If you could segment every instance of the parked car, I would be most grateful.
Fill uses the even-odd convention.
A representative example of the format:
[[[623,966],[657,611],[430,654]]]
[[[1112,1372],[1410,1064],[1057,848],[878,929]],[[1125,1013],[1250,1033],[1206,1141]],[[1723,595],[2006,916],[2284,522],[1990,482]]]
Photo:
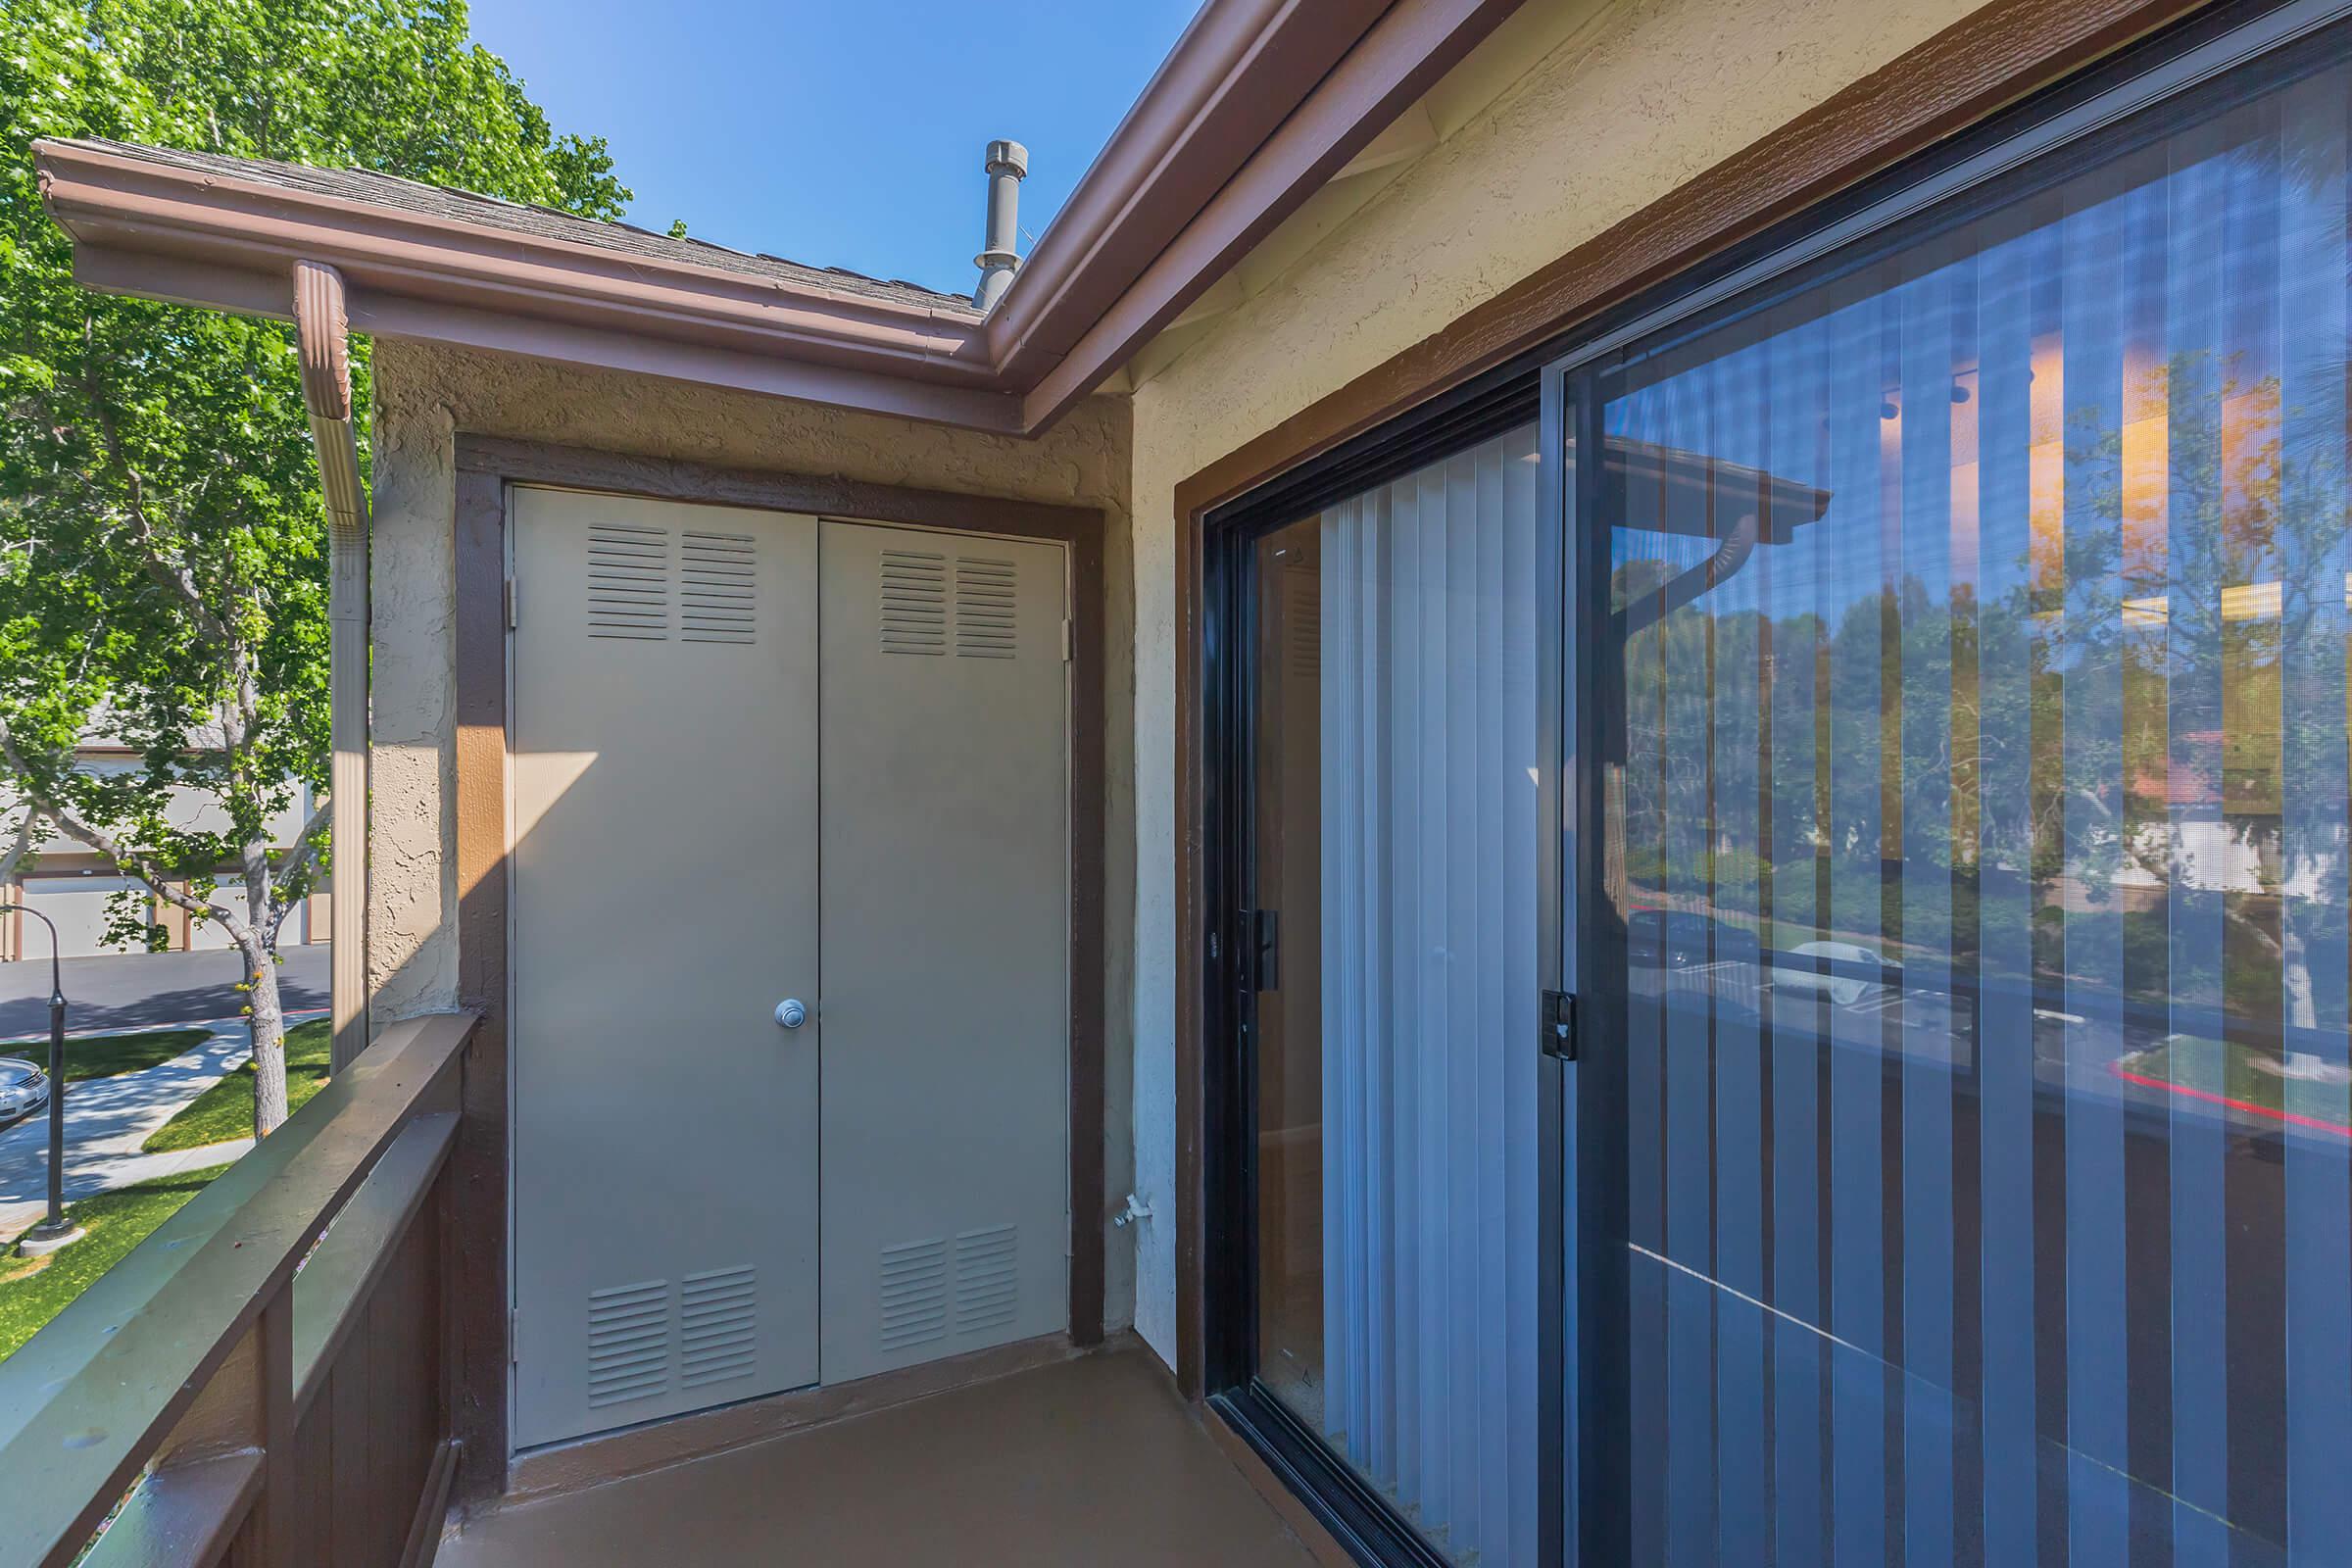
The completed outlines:
[[[31,1062],[13,1057],[0,1057],[0,1128],[11,1126],[45,1107],[49,1098],[49,1081],[46,1074]]]
[[[1865,1001],[1892,995],[1898,988],[1900,963],[1868,947],[1850,942],[1826,940],[1801,943],[1786,953],[1772,970],[1774,989],[1785,994],[1827,994],[1836,1005],[1852,1007]],[[1857,972],[1858,965],[1897,972],[1893,983]],[[1788,959],[1819,958],[1829,961],[1820,966],[1792,964]]]

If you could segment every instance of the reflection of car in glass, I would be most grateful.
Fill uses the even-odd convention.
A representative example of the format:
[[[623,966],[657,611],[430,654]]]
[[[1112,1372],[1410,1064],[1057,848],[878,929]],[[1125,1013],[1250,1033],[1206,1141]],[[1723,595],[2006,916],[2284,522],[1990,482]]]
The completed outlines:
[[[1788,951],[1772,970],[1774,988],[1783,995],[1827,994],[1835,1004],[1851,1007],[1865,1001],[1894,995],[1895,985],[1867,977],[1853,967],[1866,965],[1899,972],[1900,963],[1868,947],[1848,942],[1829,940],[1802,943]],[[1829,960],[1822,967],[1797,966],[1786,960],[1809,958]]]
[[[1676,1009],[1711,1007],[1718,1019],[1756,1017],[1761,950],[1755,933],[1701,912],[1645,908],[1632,911],[1627,920],[1627,959],[1630,989],[1635,996],[1657,998]]]
[[[49,1097],[49,1081],[45,1073],[28,1061],[11,1057],[0,1057],[0,1128],[12,1125],[45,1106]]]
[[[1724,962],[1757,963],[1760,949],[1755,932],[1730,925],[1701,912],[1645,908],[1633,911],[1627,921],[1628,964],[1633,969],[1655,968],[1684,969]]]

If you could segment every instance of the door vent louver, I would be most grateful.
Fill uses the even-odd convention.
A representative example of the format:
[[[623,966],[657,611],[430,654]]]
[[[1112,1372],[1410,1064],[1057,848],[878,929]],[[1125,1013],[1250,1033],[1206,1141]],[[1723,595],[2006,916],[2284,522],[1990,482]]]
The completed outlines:
[[[1015,1320],[1018,1298],[1017,1227],[1007,1224],[958,1234],[956,1247],[956,1323],[959,1335],[1001,1327]]]
[[[757,639],[757,542],[752,535],[685,530],[681,536],[681,640],[685,642],[750,644]]]
[[[1318,586],[1310,576],[1304,582],[1293,582],[1289,588],[1286,618],[1288,623],[1288,650],[1291,674],[1303,679],[1318,679],[1320,672],[1320,602]]]
[[[945,656],[949,615],[946,558],[941,554],[886,550],[881,555],[880,612],[881,647],[888,654]]]
[[[757,1284],[755,1268],[745,1266],[687,1275],[681,1282],[680,1383],[686,1389],[752,1376],[757,1362]]]
[[[588,1403],[594,1407],[654,1396],[667,1392],[670,1375],[670,1286],[664,1279],[597,1290],[590,1293],[588,1319]]]
[[[590,527],[587,597],[588,630],[590,637],[666,641],[669,628],[668,532],[665,528],[599,522]]]
[[[1016,651],[1016,564],[1008,560],[959,557],[956,564],[956,653],[958,658],[1013,659]]]
[[[885,1247],[880,1253],[881,1348],[896,1349],[943,1338],[949,1333],[949,1293],[947,1245],[943,1238]]]

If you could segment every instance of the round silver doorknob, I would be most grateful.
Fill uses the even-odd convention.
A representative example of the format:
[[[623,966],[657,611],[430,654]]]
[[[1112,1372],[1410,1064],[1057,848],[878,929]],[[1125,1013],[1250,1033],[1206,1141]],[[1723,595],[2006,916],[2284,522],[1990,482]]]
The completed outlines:
[[[799,1029],[805,1022],[808,1014],[806,1005],[798,999],[787,999],[777,1004],[774,1015],[777,1023],[785,1029]]]

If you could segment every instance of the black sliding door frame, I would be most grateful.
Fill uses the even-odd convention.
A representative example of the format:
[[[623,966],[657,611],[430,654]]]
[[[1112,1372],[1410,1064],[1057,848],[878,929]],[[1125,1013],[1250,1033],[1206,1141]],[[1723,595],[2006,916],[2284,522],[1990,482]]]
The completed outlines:
[[[1259,677],[1257,542],[1336,503],[1533,420],[1544,429],[1537,363],[1532,358],[1506,365],[1206,517],[1203,626],[1205,900],[1209,912],[1204,986],[1205,1369],[1210,1403],[1362,1562],[1446,1568],[1448,1563],[1263,1385],[1257,1378],[1256,993],[1251,989],[1244,912],[1255,899],[1254,708]],[[1562,1423],[1559,1250],[1542,1242],[1560,1235],[1559,1064],[1546,1061],[1541,1150],[1539,1336],[1545,1348],[1542,1379],[1542,1561],[1560,1562]],[[1538,696],[1545,720],[1539,735],[1547,763],[1557,757],[1556,671],[1547,669]],[[1551,621],[1561,605],[1555,584],[1543,605],[1539,647],[1560,646]],[[1542,510],[1545,538],[1556,542],[1559,496],[1546,487]],[[1547,930],[1557,913],[1557,877],[1538,883]],[[1538,783],[1547,804],[1558,799],[1557,766],[1544,765]],[[1555,482],[1553,448],[1540,445],[1547,487]],[[1286,964],[1318,962],[1316,955],[1294,953]],[[1545,940],[1538,952],[1556,956],[1559,944]]]

